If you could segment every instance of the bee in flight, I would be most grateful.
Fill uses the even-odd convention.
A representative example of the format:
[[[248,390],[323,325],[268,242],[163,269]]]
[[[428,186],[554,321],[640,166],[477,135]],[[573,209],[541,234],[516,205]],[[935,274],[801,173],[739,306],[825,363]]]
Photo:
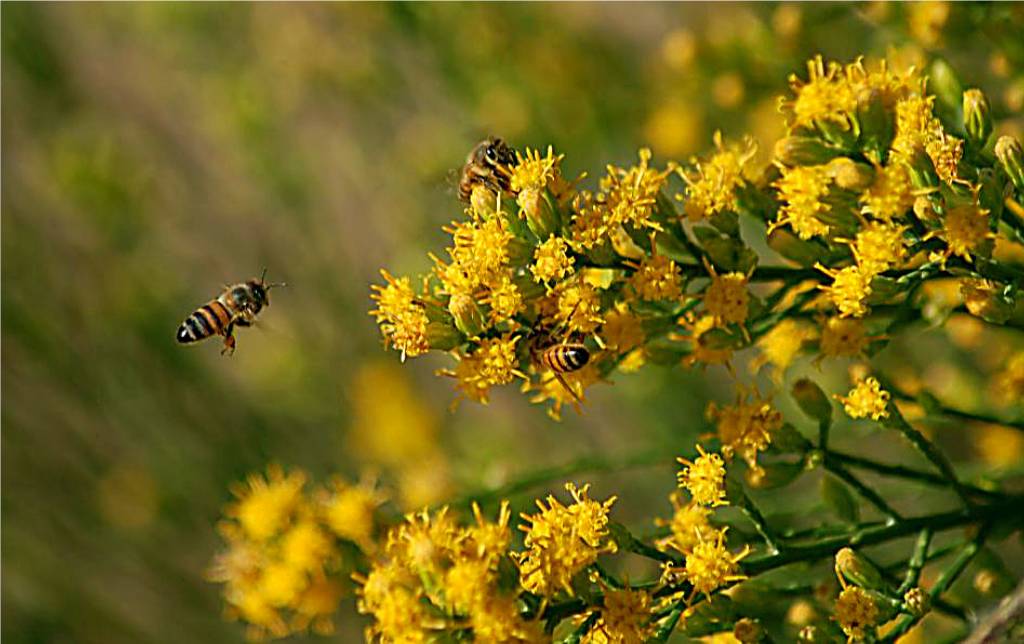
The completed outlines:
[[[517,164],[514,152],[502,139],[489,137],[476,145],[469,154],[463,167],[458,187],[459,199],[469,204],[474,187],[479,184],[498,194],[509,192],[511,175],[509,169]]]
[[[233,333],[235,327],[247,327],[252,325],[263,307],[269,305],[268,290],[273,287],[285,286],[284,282],[268,284],[265,280],[266,268],[259,280],[255,279],[225,287],[224,291],[215,299],[196,309],[179,327],[176,336],[177,341],[182,344],[194,343],[214,335],[223,335],[224,345],[221,354],[230,354],[234,352],[236,342]]]
[[[583,368],[589,363],[591,355],[583,343],[565,341],[555,344],[550,344],[550,339],[540,335],[534,339],[531,348],[531,354],[534,362],[549,369],[565,390],[571,394],[577,401],[582,402],[578,393],[570,385],[565,378],[565,374],[573,373]]]

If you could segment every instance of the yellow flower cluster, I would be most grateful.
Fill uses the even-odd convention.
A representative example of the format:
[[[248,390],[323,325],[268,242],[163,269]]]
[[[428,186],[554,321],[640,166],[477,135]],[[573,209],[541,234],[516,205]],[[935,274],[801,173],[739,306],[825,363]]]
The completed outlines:
[[[890,393],[882,389],[877,379],[872,376],[857,382],[855,386],[845,397],[836,395],[836,399],[843,403],[845,410],[849,416],[856,419],[869,417],[873,420],[878,420],[889,417],[888,406],[890,398]]]
[[[598,554],[616,551],[616,543],[609,538],[608,525],[608,513],[615,500],[615,496],[601,503],[588,497],[589,485],[578,488],[569,482],[566,486],[574,501],[566,507],[553,496],[547,498],[546,503],[537,500],[538,514],[521,516],[530,526],[520,526],[525,534],[524,545],[526,550],[512,555],[519,568],[521,587],[532,593],[549,597],[560,591],[573,594],[571,583],[575,575],[597,560]]]
[[[226,518],[219,527],[227,546],[210,567],[209,579],[223,584],[229,614],[246,622],[251,638],[280,637],[310,629],[325,634],[334,631],[333,617],[344,591],[338,540],[347,540],[366,550],[372,549],[376,509],[384,500],[371,484],[349,485],[337,479],[328,489],[305,492],[306,475],[299,470],[287,474],[279,467],[271,466],[266,477],[256,474],[249,477],[246,485],[232,488],[238,500],[226,509]]]
[[[722,445],[722,454],[727,458],[731,458],[733,454],[737,454],[745,460],[755,473],[760,470],[756,460],[758,452],[767,449],[771,442],[773,433],[777,432],[783,423],[782,414],[769,402],[756,393],[749,397],[741,390],[737,396],[737,402],[733,405],[719,406],[712,402],[707,409],[707,417],[716,423],[717,433]]]

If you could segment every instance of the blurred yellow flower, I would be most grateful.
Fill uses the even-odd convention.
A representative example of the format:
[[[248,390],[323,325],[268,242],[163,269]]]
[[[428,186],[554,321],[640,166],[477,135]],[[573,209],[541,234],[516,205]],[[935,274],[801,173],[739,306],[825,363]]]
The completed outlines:
[[[835,603],[834,614],[835,619],[851,642],[862,639],[869,628],[875,624],[879,613],[876,603],[864,590],[856,586],[849,586],[843,589]]]
[[[281,467],[271,464],[266,478],[257,474],[250,475],[247,480],[247,486],[237,485],[232,486],[232,491],[239,501],[227,508],[226,515],[236,519],[249,538],[259,541],[266,540],[277,535],[289,525],[302,500],[302,489],[305,485],[306,474],[298,469],[286,475]]]
[[[746,139],[742,146],[725,146],[720,131],[715,131],[713,139],[716,150],[705,162],[695,158],[691,160],[692,170],[678,170],[687,185],[684,208],[685,213],[691,221],[707,218],[720,212],[736,210],[736,190],[747,184],[744,175],[745,169],[756,153],[757,148],[752,139]]]
[[[667,536],[656,540],[656,546],[663,551],[671,548],[683,553],[689,552],[699,541],[699,534],[711,534],[712,528],[708,520],[711,513],[711,509],[695,502],[686,502],[683,496],[679,490],[675,490],[668,496],[675,512],[671,519],[655,518],[655,525],[662,527],[670,527],[671,533]]]

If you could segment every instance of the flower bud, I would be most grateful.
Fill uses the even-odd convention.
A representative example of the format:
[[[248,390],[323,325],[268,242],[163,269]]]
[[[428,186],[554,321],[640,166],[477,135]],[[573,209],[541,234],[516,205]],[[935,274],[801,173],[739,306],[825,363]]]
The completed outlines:
[[[966,132],[968,145],[976,149],[982,149],[993,131],[993,124],[988,100],[982,91],[976,88],[963,91],[963,110],[964,128]]]
[[[800,136],[789,136],[779,140],[776,144],[774,150],[775,158],[788,166],[820,165],[827,162],[841,155],[842,151],[837,149],[814,137]]]
[[[496,213],[497,209],[497,195],[483,183],[477,183],[472,190],[470,198],[470,204],[475,214],[484,219],[488,219]]]
[[[533,188],[528,188],[520,192],[517,198],[517,202],[525,218],[529,228],[539,239],[545,240],[560,230],[560,219],[558,213],[545,190],[541,190]]]
[[[803,378],[796,382],[791,390],[791,394],[803,412],[820,423],[830,424],[832,419],[832,406],[830,401],[823,391],[811,379]]]
[[[969,279],[961,283],[960,290],[966,307],[971,314],[993,324],[1003,324],[1013,315],[1014,303],[1005,298],[1001,288],[996,284],[987,280],[977,279]]]
[[[895,134],[894,117],[893,112],[886,107],[884,94],[879,89],[866,89],[860,93],[857,99],[857,118],[860,125],[861,137],[865,150],[874,153],[870,155],[878,162],[882,162],[884,153],[889,147]]]
[[[919,587],[914,587],[907,591],[903,598],[903,608],[910,614],[914,616],[919,617],[927,613],[930,608],[930,597]]]
[[[620,256],[635,260],[641,260],[645,255],[643,248],[636,244],[632,237],[626,231],[621,224],[609,231],[609,237],[615,251]]]
[[[858,586],[870,590],[882,590],[887,584],[879,570],[869,561],[856,553],[853,549],[846,547],[838,551],[835,556],[835,566],[837,575]]]
[[[472,296],[462,293],[455,293],[450,298],[448,309],[453,317],[458,330],[470,338],[478,336],[485,329],[485,319],[483,313]]]
[[[1004,171],[1018,190],[1024,190],[1024,149],[1019,139],[1006,135],[999,138],[995,146],[995,153]]]
[[[846,157],[839,157],[830,162],[828,166],[829,172],[835,183],[840,188],[854,192],[860,192],[872,185],[875,177],[875,170],[869,165],[856,162]]]
[[[908,171],[913,185],[917,190],[925,190],[939,187],[939,179],[932,160],[923,146],[919,144],[914,146],[906,165]]]
[[[914,199],[913,210],[918,218],[925,221],[933,220],[937,220],[939,216],[931,199],[928,195],[920,195]]]
[[[453,350],[465,342],[465,336],[449,321],[438,320],[428,322],[425,333],[426,340],[430,348],[434,350],[447,351]]]
[[[761,641],[764,636],[764,629],[758,621],[750,618],[742,618],[736,622],[733,632],[734,637],[743,644],[752,644]]]

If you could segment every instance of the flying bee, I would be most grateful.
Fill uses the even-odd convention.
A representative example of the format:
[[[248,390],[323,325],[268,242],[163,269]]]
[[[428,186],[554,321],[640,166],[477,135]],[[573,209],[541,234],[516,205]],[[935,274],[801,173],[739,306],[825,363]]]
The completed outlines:
[[[536,363],[549,369],[565,390],[573,396],[577,401],[582,402],[580,396],[570,385],[564,375],[578,371],[583,368],[589,363],[591,354],[584,344],[577,342],[571,342],[567,339],[559,343],[552,344],[550,336],[545,334],[536,334],[532,342],[530,349],[532,359]]]
[[[458,188],[459,199],[469,204],[474,187],[480,183],[492,191],[499,194],[509,191],[511,174],[509,168],[515,166],[517,161],[513,150],[500,138],[489,137],[476,145],[469,154],[461,172]]]
[[[215,335],[224,336],[224,344],[221,354],[230,354],[234,352],[236,343],[233,334],[234,328],[251,326],[264,306],[269,306],[268,292],[270,288],[286,285],[283,283],[269,283],[265,282],[266,268],[260,278],[224,287],[224,291],[215,299],[199,307],[179,326],[176,336],[177,341],[182,344],[191,344]]]

